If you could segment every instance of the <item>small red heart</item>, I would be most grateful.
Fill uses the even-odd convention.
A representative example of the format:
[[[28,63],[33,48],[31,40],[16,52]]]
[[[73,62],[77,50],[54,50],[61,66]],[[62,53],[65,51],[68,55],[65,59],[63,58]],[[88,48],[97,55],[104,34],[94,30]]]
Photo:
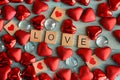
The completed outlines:
[[[95,59],[93,58],[91,58],[89,62],[90,64],[95,65],[96,63]]]
[[[13,31],[14,29],[14,25],[13,24],[9,26],[8,29],[9,31]]]
[[[62,13],[58,11],[55,12],[56,17],[61,17],[62,15]]]
[[[40,61],[37,66],[38,69],[43,69],[42,63]]]

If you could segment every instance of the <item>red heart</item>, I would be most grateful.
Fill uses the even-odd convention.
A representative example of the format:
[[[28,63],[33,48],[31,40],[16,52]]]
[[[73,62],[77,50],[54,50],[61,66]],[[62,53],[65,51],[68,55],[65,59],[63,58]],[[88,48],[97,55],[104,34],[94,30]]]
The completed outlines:
[[[33,0],[26,0],[25,1],[27,4],[31,4],[35,1]]]
[[[78,0],[76,1],[83,5],[88,6],[90,2],[90,0]]]
[[[73,72],[71,75],[71,80],[80,80],[79,75],[78,73]]]
[[[0,19],[0,33],[2,30],[4,25],[4,21],[1,17]]]
[[[39,69],[43,69],[42,63],[40,61],[37,65],[38,70]]]
[[[67,10],[67,15],[72,18],[72,19],[76,21],[80,20],[81,14],[82,16],[83,9],[80,7],[76,7],[78,8],[72,8]]]
[[[56,17],[61,17],[62,15],[62,13],[58,11],[55,12]]]
[[[110,31],[115,27],[116,23],[116,18],[114,17],[105,17],[101,19],[100,22],[100,23],[105,29]]]
[[[117,40],[120,42],[120,30],[115,30],[114,32],[113,30],[113,35],[116,39]]]
[[[17,3],[23,2],[23,0],[9,0],[10,2]]]
[[[112,56],[112,60],[119,64],[120,66],[120,53],[117,53]]]
[[[14,25],[13,24],[9,26],[8,29],[9,31],[13,31],[14,29]]]
[[[62,2],[71,6],[74,6],[76,4],[76,0],[61,0]]]
[[[102,60],[106,61],[109,57],[111,53],[111,51],[112,51],[110,47],[106,47],[102,48],[96,48],[94,51],[95,55],[98,57]]]
[[[117,10],[120,5],[120,0],[108,0],[108,3],[111,10]]]
[[[64,48],[63,46],[59,46],[58,48],[57,46],[57,52],[58,56],[62,59],[60,60],[66,60],[66,59],[71,57],[73,54],[73,53],[72,49],[68,48]]]
[[[9,3],[9,0],[1,0],[0,2],[0,6],[1,5]]]
[[[91,58],[89,62],[90,64],[95,65],[96,63],[95,59],[93,58]]]
[[[39,80],[52,80],[52,78],[46,73],[41,73],[39,76]]]

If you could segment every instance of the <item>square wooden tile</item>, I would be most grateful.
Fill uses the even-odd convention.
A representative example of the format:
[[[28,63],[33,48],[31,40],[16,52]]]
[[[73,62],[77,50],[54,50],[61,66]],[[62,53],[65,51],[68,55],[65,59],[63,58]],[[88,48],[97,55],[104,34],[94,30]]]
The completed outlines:
[[[57,32],[53,31],[46,31],[45,40],[46,43],[52,44],[56,44],[57,38]]]
[[[65,46],[73,46],[74,44],[74,34],[70,34],[64,33],[62,35],[62,45]]]
[[[51,16],[51,18],[52,18],[57,21],[60,22],[64,16],[65,14],[65,10],[62,9],[58,7],[56,7],[53,12]]]
[[[89,40],[88,36],[83,35],[79,35],[78,38],[78,47],[81,48],[89,48],[90,38]]]
[[[44,60],[39,60],[41,61],[38,61],[34,63],[33,64],[36,74],[38,74],[46,71],[47,69],[47,67],[45,63],[44,64]]]
[[[7,23],[4,27],[4,28],[10,35],[14,35],[14,34],[18,29],[19,31],[19,27],[14,23],[15,22],[11,20],[11,21]]]
[[[35,42],[41,42],[42,38],[42,31],[38,30],[31,30],[31,32],[30,41]]]

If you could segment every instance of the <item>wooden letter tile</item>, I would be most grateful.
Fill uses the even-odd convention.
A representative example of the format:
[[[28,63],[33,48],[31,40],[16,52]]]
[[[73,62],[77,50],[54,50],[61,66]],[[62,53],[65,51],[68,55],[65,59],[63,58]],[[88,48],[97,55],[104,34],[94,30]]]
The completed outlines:
[[[78,38],[78,47],[81,48],[88,48],[89,46],[90,38],[89,40],[88,36],[83,35],[79,35]]]
[[[38,30],[31,30],[31,32],[30,41],[35,42],[41,42],[42,36],[42,31]]]
[[[11,20],[11,21],[7,23],[4,27],[4,28],[10,35],[14,35],[14,33],[18,30],[19,30],[18,26]]]
[[[72,34],[63,33],[62,36],[62,45],[67,46],[73,46],[74,44],[74,35]]]
[[[56,44],[57,38],[57,32],[51,31],[46,31],[45,42],[51,44]]]
[[[53,12],[51,16],[51,18],[52,18],[57,21],[59,21],[57,22],[61,21],[65,14],[65,10],[62,9],[58,7],[56,7]]]

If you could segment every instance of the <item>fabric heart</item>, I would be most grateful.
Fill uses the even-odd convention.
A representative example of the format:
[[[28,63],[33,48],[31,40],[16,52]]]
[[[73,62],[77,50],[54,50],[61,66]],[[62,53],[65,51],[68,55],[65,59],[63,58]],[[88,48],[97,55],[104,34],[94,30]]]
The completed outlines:
[[[12,36],[8,34],[6,34],[2,36],[2,41],[3,41],[5,46],[7,49],[12,48],[16,45],[16,39]]]
[[[45,61],[45,64],[49,67],[51,71],[56,71],[58,69],[60,61],[60,59],[56,57],[47,57],[49,58],[45,58],[44,63]]]
[[[120,0],[108,0],[108,3],[111,10],[118,10],[118,8],[120,5]]]
[[[111,10],[110,11],[109,7],[107,3],[100,3],[98,6],[97,11],[97,15],[100,17],[112,17],[112,13],[113,14]]]
[[[73,24],[72,20],[71,19],[68,19],[64,20],[64,21],[62,25],[61,30],[63,33],[75,34],[76,32],[76,28]]]
[[[67,10],[67,15],[72,18],[72,19],[76,21],[80,20],[81,14],[82,16],[83,9],[80,7],[75,7],[77,8],[72,8]]]
[[[96,20],[96,16],[93,9],[92,8],[89,8],[85,9],[85,10],[82,15],[81,18],[82,21],[85,22],[92,22]]]
[[[90,61],[92,54],[92,49],[88,48],[79,48],[77,51],[77,53],[80,57],[81,55],[81,58],[85,61],[83,62],[87,62]]]
[[[0,80],[7,80],[7,76],[11,69],[11,67],[10,66],[7,66],[0,68]]]
[[[114,32],[113,30],[113,35],[116,39],[117,40],[120,42],[120,30],[115,30]]]
[[[8,29],[9,31],[13,31],[14,29],[14,25],[13,24],[9,26]]]
[[[24,46],[29,40],[30,36],[30,33],[26,32],[22,30],[18,30],[17,32],[16,30],[15,36],[20,45]]]
[[[12,48],[8,50],[7,53],[7,54],[9,57],[17,62],[20,62],[21,58],[22,53],[21,55],[22,51],[20,48]]]
[[[74,72],[74,73],[71,74],[71,80],[80,80],[79,75],[79,74]]]
[[[120,65],[120,53],[117,53],[112,56],[112,60],[116,62],[116,63]]]
[[[102,28],[99,26],[88,26],[86,29],[88,37],[92,40],[96,40],[98,36],[102,33]]]
[[[89,62],[90,64],[95,65],[96,63],[95,59],[93,58],[91,58]]]
[[[40,14],[42,12],[47,11],[49,7],[48,6],[46,3],[42,2],[39,0],[35,0],[35,2],[34,2],[32,11],[36,14]]]
[[[120,13],[117,18],[117,24],[120,25]]]
[[[77,0],[77,2],[83,5],[88,6],[90,2],[90,0]]]
[[[46,73],[41,73],[39,76],[39,80],[52,80],[52,78]]]
[[[39,30],[43,30],[44,28],[44,23],[46,19],[44,15],[41,15],[33,17],[30,21],[34,27],[35,29]]]
[[[55,12],[56,17],[61,17],[62,15],[62,13],[58,11]]]
[[[26,0],[25,1],[27,4],[31,4],[35,1],[33,0]]]
[[[61,79],[66,80],[70,80],[71,78],[71,70],[69,69],[60,69],[57,73],[57,74]]]
[[[106,68],[106,74],[109,79],[110,80],[115,80],[115,79],[119,74],[120,76],[120,67],[112,65],[108,65]]]
[[[17,67],[13,68],[8,74],[8,80],[21,80],[20,73],[20,69]]]
[[[3,18],[6,20],[10,20],[15,16],[16,12],[16,11],[13,7],[9,5],[5,5],[3,8]]]
[[[4,21],[1,17],[0,19],[0,33],[3,29],[4,23]]]
[[[29,17],[31,13],[29,13],[31,12],[27,9],[28,8],[23,5],[18,5],[16,11],[17,9],[16,14],[16,18],[21,21],[22,20],[24,20]]]
[[[26,52],[23,52],[22,54],[21,61],[20,61],[22,65],[26,66],[30,65],[30,64],[35,62],[36,60],[35,56],[30,53]]]
[[[17,3],[23,2],[23,0],[9,0],[10,2]]]
[[[101,59],[101,60],[106,61],[109,57],[112,51],[110,47],[106,47],[102,48],[96,48],[94,51],[95,55]]]
[[[94,76],[93,80],[107,80],[107,77],[103,71],[99,69],[95,69],[93,73],[94,75]]]
[[[73,54],[73,52],[71,48],[66,48],[62,46],[58,46],[60,47],[57,47],[57,53],[61,60],[66,60],[66,59],[71,57]]]
[[[52,54],[52,49],[50,48],[49,47],[47,44],[48,43],[42,42],[38,45],[38,50],[37,48],[38,51],[37,52],[39,56],[51,56]]]
[[[60,1],[71,6],[74,6],[76,4],[76,0],[62,0]]]
[[[100,22],[100,23],[106,30],[110,31],[115,27],[116,23],[116,18],[114,17],[105,17],[101,19]]]
[[[9,3],[9,0],[1,0],[0,3],[0,5],[3,5]]]
[[[40,61],[37,66],[38,69],[43,69],[42,63]]]
[[[89,69],[87,66],[84,66],[80,67],[79,75],[80,79],[81,80],[92,80],[93,78],[93,74]]]

